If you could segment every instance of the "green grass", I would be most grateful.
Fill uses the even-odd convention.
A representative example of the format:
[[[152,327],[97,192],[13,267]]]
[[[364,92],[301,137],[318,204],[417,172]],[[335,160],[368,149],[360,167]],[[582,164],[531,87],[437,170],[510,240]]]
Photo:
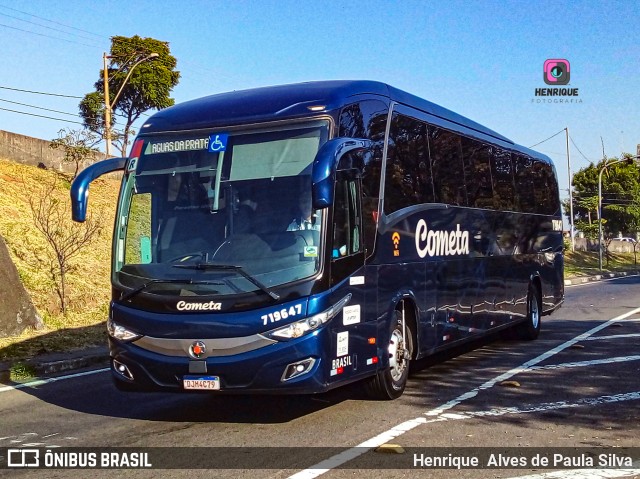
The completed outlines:
[[[30,365],[20,362],[16,362],[18,363],[13,364],[10,370],[10,380],[14,382],[18,382],[25,381],[32,379],[36,377],[36,372],[34,368]]]
[[[633,253],[611,253],[607,256],[603,255],[603,267],[601,272],[599,269],[599,261],[597,252],[574,251],[576,252],[565,251],[565,278],[588,276],[603,273],[629,271],[636,271],[637,267]],[[640,258],[640,251],[638,255]]]

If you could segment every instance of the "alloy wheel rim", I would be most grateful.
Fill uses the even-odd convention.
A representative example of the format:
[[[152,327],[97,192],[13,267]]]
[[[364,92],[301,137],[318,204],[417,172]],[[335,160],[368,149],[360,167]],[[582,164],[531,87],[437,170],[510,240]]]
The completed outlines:
[[[401,379],[407,366],[407,362],[404,358],[404,348],[401,331],[395,329],[392,333],[388,350],[390,371],[392,379],[397,382]]]

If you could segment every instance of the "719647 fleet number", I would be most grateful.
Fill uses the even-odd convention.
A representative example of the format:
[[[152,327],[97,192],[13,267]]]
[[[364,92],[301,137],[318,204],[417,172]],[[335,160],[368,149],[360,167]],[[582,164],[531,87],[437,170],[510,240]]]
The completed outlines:
[[[284,308],[279,311],[272,312],[261,316],[261,318],[263,321],[263,325],[267,325],[268,323],[272,323],[295,316],[302,314],[302,304],[297,304],[288,308]]]

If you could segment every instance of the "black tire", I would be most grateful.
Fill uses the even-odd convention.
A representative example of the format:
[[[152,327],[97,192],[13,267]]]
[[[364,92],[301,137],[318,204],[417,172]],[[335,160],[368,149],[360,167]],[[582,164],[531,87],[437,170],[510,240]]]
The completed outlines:
[[[530,284],[527,300],[527,315],[526,320],[515,327],[515,331],[519,339],[528,340],[534,340],[538,338],[541,326],[541,316],[542,310],[540,293],[537,286],[534,284]]]
[[[392,323],[390,333],[390,339],[388,347],[389,359],[389,364],[385,369],[380,371],[366,383],[366,392],[372,399],[388,400],[395,399],[401,396],[405,389],[409,371],[409,366],[413,351],[413,338],[411,329],[408,323],[406,325],[406,344],[402,344],[402,317],[400,311],[395,311],[395,317]]]

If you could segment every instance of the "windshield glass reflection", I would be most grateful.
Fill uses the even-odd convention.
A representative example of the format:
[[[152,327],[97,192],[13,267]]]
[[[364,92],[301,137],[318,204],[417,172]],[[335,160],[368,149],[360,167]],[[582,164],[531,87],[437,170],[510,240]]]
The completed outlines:
[[[117,232],[115,269],[117,282],[129,288],[142,289],[148,293],[174,295],[215,295],[236,294],[250,291],[271,294],[270,288],[314,275],[319,271],[322,231],[322,211],[311,208],[311,165],[320,145],[326,141],[328,128],[326,122],[316,122],[293,129],[251,133],[183,135],[146,138],[134,170],[130,171],[122,191]],[[149,281],[159,279],[172,281]]]

